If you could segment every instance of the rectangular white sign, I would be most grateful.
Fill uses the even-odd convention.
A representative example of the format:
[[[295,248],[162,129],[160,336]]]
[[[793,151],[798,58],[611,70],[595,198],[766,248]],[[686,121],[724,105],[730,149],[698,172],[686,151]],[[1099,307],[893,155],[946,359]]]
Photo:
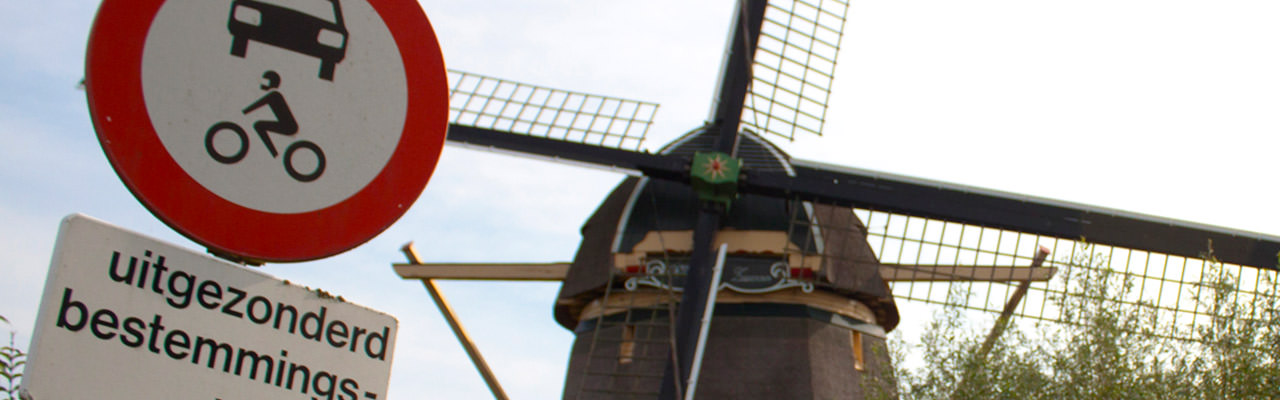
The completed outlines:
[[[24,378],[24,389],[35,399],[206,399],[210,400],[297,399],[355,400],[385,398],[397,328],[395,317],[348,303],[320,290],[311,290],[240,266],[130,232],[83,215],[71,215],[62,222],[45,287]]]

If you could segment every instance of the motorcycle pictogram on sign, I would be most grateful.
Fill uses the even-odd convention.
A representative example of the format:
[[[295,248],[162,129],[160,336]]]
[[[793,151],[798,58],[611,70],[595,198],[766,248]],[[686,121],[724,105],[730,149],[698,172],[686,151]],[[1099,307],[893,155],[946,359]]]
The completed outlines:
[[[268,93],[244,109],[242,113],[247,115],[265,106],[277,118],[273,120],[258,120],[252,126],[272,158],[279,158],[279,153],[270,134],[274,133],[292,137],[298,133],[299,126],[284,97],[278,89],[282,82],[278,72],[268,70],[262,75],[266,83],[259,87]],[[234,164],[244,159],[248,152],[250,144],[246,131],[236,123],[228,121],[220,121],[209,128],[206,133],[205,142],[206,149],[211,158],[223,164]],[[305,140],[297,140],[287,146],[284,153],[283,165],[289,176],[300,182],[310,182],[316,180],[323,174],[325,167],[325,157],[321,148],[313,142]],[[238,140],[235,150],[229,154],[225,154],[217,148],[216,141],[218,133],[226,131],[233,133]],[[295,159],[299,151],[311,152],[315,165],[310,172],[301,172]]]

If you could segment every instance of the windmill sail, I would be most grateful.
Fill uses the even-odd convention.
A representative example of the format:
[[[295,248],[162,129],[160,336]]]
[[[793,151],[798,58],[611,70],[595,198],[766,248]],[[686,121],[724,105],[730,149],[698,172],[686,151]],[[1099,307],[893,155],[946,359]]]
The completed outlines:
[[[450,70],[450,119],[451,124],[633,151],[640,150],[658,107],[653,103],[544,87],[459,71]]]
[[[1063,315],[1062,302],[1086,300],[1114,302],[1116,306],[1135,307],[1161,321],[1148,327],[1154,335],[1186,341],[1200,341],[1200,333],[1222,317],[1213,306],[1219,278],[1230,277],[1230,289],[1239,301],[1248,302],[1255,298],[1276,300],[1277,270],[1223,262],[1214,246],[1198,247],[1199,255],[1185,256],[1118,246],[916,216],[872,208],[860,207],[845,211],[866,224],[848,226],[826,223],[799,214],[792,219],[792,235],[810,235],[812,225],[820,225],[824,233],[847,231],[846,235],[863,235],[890,286],[895,299],[995,314],[1006,313],[1027,320],[1062,324],[1074,316]],[[851,262],[863,255],[829,250],[814,255],[824,264]],[[1109,298],[1095,298],[1099,292],[1081,293],[1080,281],[1098,285],[1121,283]],[[1009,306],[1019,287],[1025,285],[1025,298]],[[1041,251],[1050,255],[1038,266],[1036,254]]]
[[[472,148],[614,170],[631,174],[652,176],[669,179],[684,179],[687,163],[679,159],[650,154],[640,151],[658,108],[654,103],[576,92],[517,82],[462,71],[450,70],[450,123],[447,139],[451,144]]]
[[[849,3],[843,0],[790,0],[786,1],[771,1],[765,14],[752,69],[752,84],[742,114],[743,128],[793,141],[799,132],[821,136],[834,75],[836,62]]]
[[[567,271],[555,309],[556,321],[578,334],[566,384],[566,398],[677,397],[688,371],[687,357],[707,294],[700,287],[712,245],[729,241],[732,262],[745,278],[730,281],[724,328],[712,328],[710,346],[734,349],[713,357],[708,365],[722,370],[698,391],[725,398],[760,397],[858,398],[870,373],[886,367],[884,334],[899,324],[898,298],[1053,321],[1060,318],[1049,299],[1068,295],[1072,289],[1047,281],[1057,274],[1114,270],[1141,287],[1129,301],[1192,323],[1213,317],[1189,293],[1217,263],[1244,282],[1240,293],[1262,296],[1261,282],[1274,281],[1280,237],[929,180],[792,159],[764,137],[791,139],[802,133],[821,135],[848,2],[841,0],[741,0],[709,120],[655,154],[641,151],[656,104],[559,90],[460,72],[452,72],[450,143],[630,172],[583,227],[583,242]],[[712,152],[743,167],[726,190],[704,198],[692,161]],[[784,375],[791,386],[754,384]],[[978,296],[953,298],[958,288]]]
[[[1089,242],[1193,258],[1199,257],[1212,246],[1215,256],[1223,262],[1275,270],[1280,249],[1280,237],[1087,205],[1034,197],[874,171],[794,160],[794,176],[764,171],[748,174],[744,192],[789,196],[850,207],[869,207],[903,214],[1066,239],[1082,239]]]
[[[1198,297],[1186,295],[1198,284],[1206,264],[1197,258],[1209,250],[1254,289],[1240,288],[1245,295],[1263,295],[1258,285],[1274,275],[1257,269],[1274,268],[1280,238],[1182,221],[896,175],[791,159],[757,135],[747,133],[739,152],[746,161],[738,187],[744,197],[763,199],[756,204],[791,202],[790,211],[803,210],[788,229],[777,236],[776,248],[787,258],[791,276],[818,288],[812,296],[792,288],[769,296],[774,312],[796,309],[804,315],[818,314],[843,324],[814,326],[803,318],[768,322],[796,324],[797,333],[821,326],[824,346],[843,349],[808,355],[758,354],[780,363],[806,359],[832,371],[876,371],[888,364],[874,355],[898,320],[894,299],[956,305],[969,309],[998,313],[1006,308],[1020,281],[1037,280],[1026,289],[1026,300],[1014,305],[1018,316],[1051,321],[1061,319],[1049,298],[1066,295],[1072,289],[1043,281],[1078,257],[1099,254],[1107,261],[1078,273],[1117,270],[1133,278],[1140,289],[1132,304],[1147,304],[1174,321],[1201,323],[1213,315],[1197,306]],[[527,132],[538,125],[518,122],[519,110],[536,109],[484,98],[503,98],[496,94],[459,97],[488,106],[460,106],[450,129],[449,141],[642,173],[618,188],[653,202],[635,187],[641,180],[680,196],[658,196],[665,205],[653,215],[664,224],[684,224],[677,228],[664,228],[666,245],[650,250],[619,252],[618,238],[628,235],[618,224],[630,196],[615,193],[602,207],[604,219],[588,221],[577,264],[567,274],[556,309],[557,320],[579,334],[565,388],[568,398],[651,396],[670,347],[678,294],[671,285],[631,291],[624,283],[649,271],[617,260],[633,253],[670,266],[689,262],[695,220],[688,185],[690,151],[645,153],[562,136]],[[742,333],[760,310],[751,305],[765,298],[740,295],[723,299],[744,305],[725,309],[749,313],[725,318]],[[711,147],[715,137],[696,130],[670,146]],[[1036,246],[1047,246],[1055,257],[1043,267],[1031,268]],[[842,299],[856,300],[856,308],[832,311],[822,307]],[[732,357],[714,356],[710,366],[722,368],[743,364]],[[713,333],[712,340],[727,343],[740,339]],[[957,288],[976,295],[961,299],[951,297]],[[776,163],[750,162],[757,157],[775,157]],[[1193,329],[1167,332],[1170,337],[1183,337]],[[722,390],[730,386],[710,384],[699,389]],[[732,213],[722,221],[733,229]]]

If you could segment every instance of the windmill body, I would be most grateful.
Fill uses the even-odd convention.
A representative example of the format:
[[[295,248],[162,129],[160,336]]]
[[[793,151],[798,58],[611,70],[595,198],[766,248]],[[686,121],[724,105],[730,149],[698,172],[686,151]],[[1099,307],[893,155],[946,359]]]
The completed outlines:
[[[716,244],[727,243],[730,255],[725,261],[724,292],[718,301],[696,395],[705,398],[861,398],[865,388],[887,363],[884,335],[898,324],[898,312],[870,248],[858,233],[866,230],[848,210],[759,195],[745,195],[733,202],[716,234]],[[628,178],[615,189],[583,227],[583,242],[565,279],[555,309],[558,323],[576,334],[565,387],[565,398],[641,398],[657,396],[662,373],[670,359],[672,318],[693,249],[698,207],[697,199],[689,185],[644,178]],[[790,168],[786,155],[770,143],[754,135],[745,133],[739,146],[745,169],[785,171]],[[709,149],[711,137],[701,130],[676,140],[661,153],[692,158],[694,151]],[[825,251],[849,253],[844,262],[822,262]],[[791,219],[797,216],[806,221],[823,220],[807,229],[792,229]],[[783,273],[773,275],[770,266]]]

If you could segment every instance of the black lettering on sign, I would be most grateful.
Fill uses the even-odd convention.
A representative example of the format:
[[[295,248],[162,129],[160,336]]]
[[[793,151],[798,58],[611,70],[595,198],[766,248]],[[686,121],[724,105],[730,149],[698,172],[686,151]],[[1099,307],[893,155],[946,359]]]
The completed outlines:
[[[228,301],[222,308],[222,313],[238,318],[243,318],[243,313],[232,309],[243,300],[246,295],[245,291],[233,287],[227,286],[227,292],[233,294],[234,297]]]

